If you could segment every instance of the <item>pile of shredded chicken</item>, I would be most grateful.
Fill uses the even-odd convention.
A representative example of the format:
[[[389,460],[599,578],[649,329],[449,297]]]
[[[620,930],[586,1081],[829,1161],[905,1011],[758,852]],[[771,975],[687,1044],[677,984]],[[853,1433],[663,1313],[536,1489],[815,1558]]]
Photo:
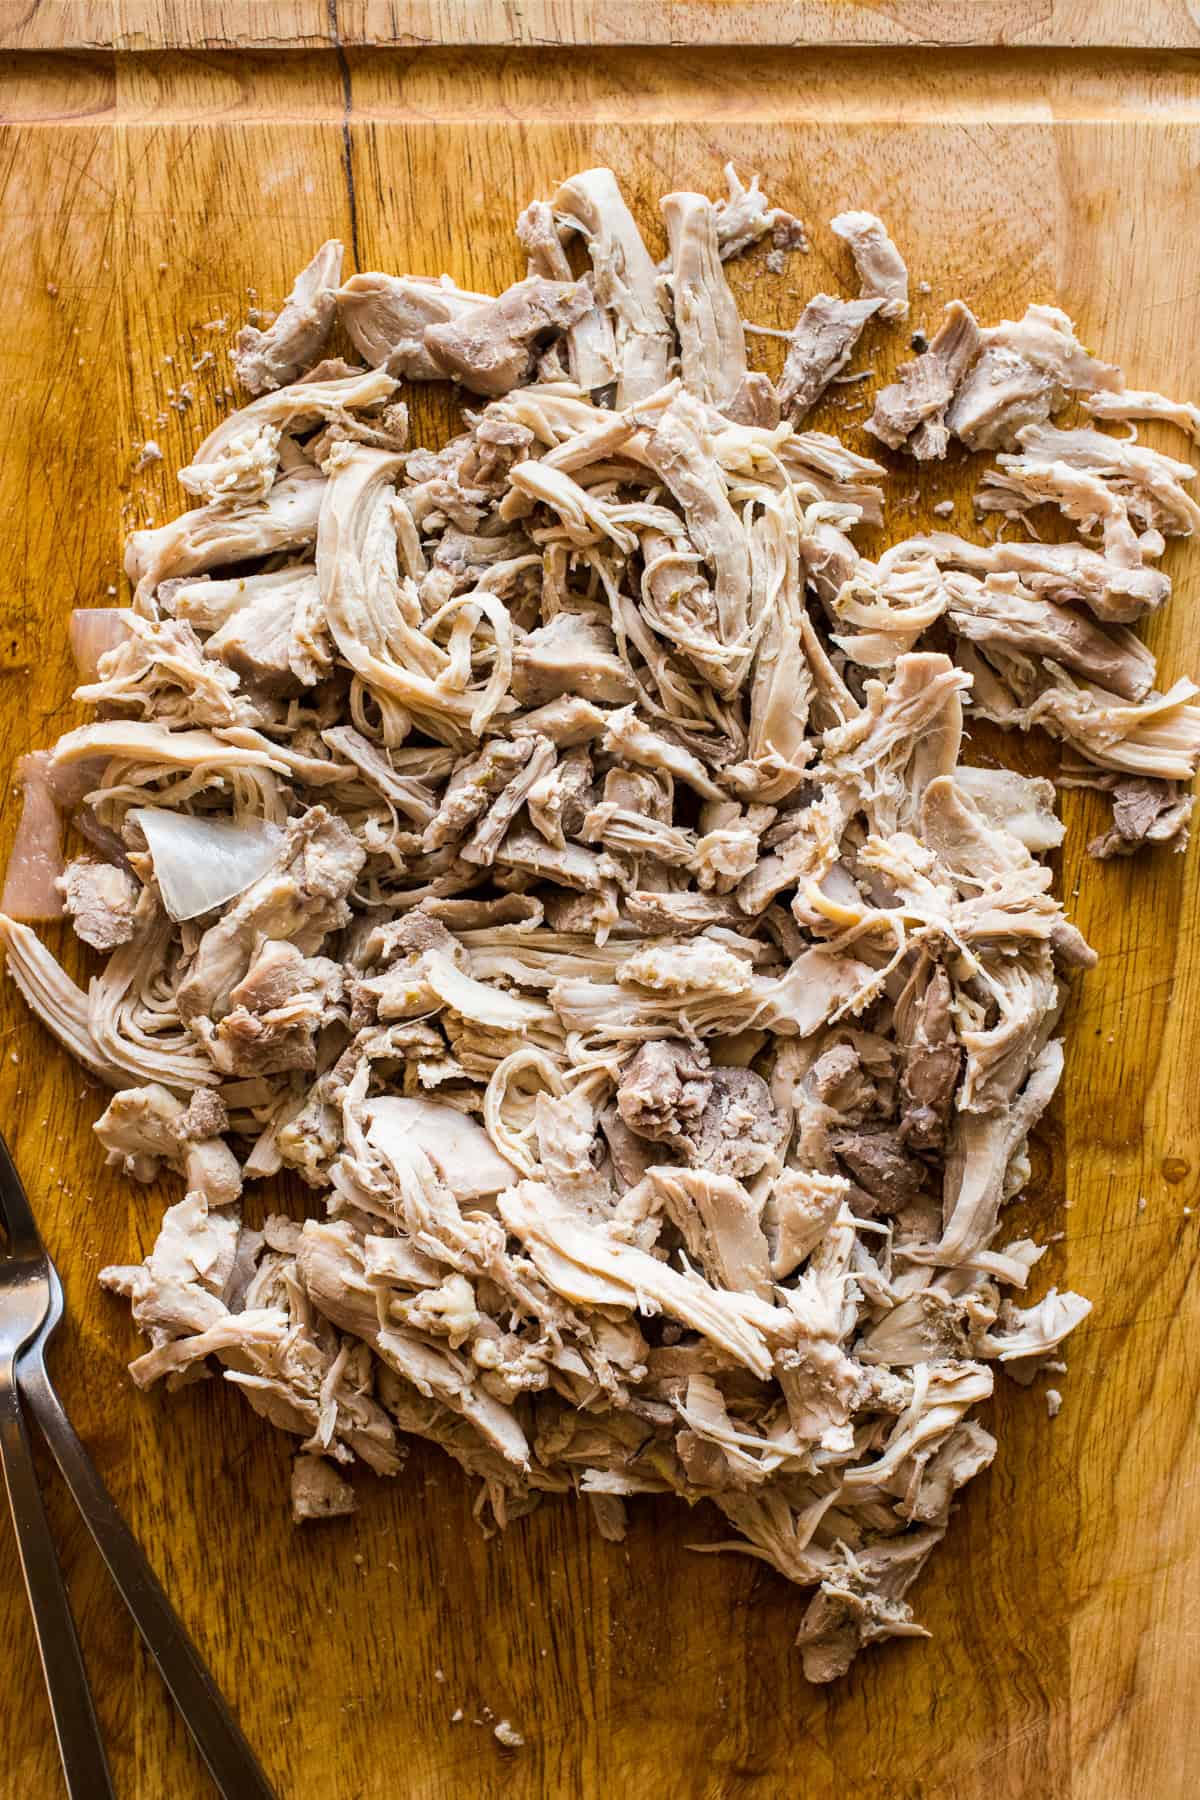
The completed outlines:
[[[851,540],[884,520],[883,466],[803,421],[867,332],[893,331],[908,312],[908,272],[880,220],[851,212],[832,222],[857,264],[857,297],[815,296],[802,311],[778,382],[751,368],[723,260],[769,239],[774,257],[804,246],[801,226],[731,174],[728,199],[678,192],[662,200],[669,256],[656,266],[609,170],[588,169],[519,219],[529,275],[495,298],[421,275],[341,274],[341,246],[322,247],[273,324],[242,332],[234,361],[251,400],[214,429],[179,476],[194,508],[128,541],[129,604],[76,614],[72,631],[95,720],[23,764],[26,809],[0,923],[10,974],[47,1028],[113,1092],[95,1128],[112,1164],[141,1181],[168,1166],[186,1185],[144,1265],[103,1271],[149,1340],[132,1378],[175,1386],[217,1371],[299,1446],[292,1485],[298,1519],[348,1512],[350,1464],[398,1474],[411,1434],[437,1442],[480,1482],[480,1505],[502,1526],[552,1492],[585,1494],[604,1536],[621,1539],[627,1497],[669,1492],[719,1507],[742,1549],[812,1592],[798,1636],[811,1680],[837,1677],[866,1642],[922,1634],[904,1597],[996,1441],[973,1415],[1000,1366],[1027,1383],[1089,1309],[1071,1292],[1019,1304],[1045,1246],[1005,1235],[1005,1207],[1030,1180],[1027,1140],[1059,1082],[1065,980],[1095,958],[1054,897],[1044,855],[1062,840],[1050,782],[960,762],[965,712],[1061,739],[1066,780],[1110,790],[1114,820],[1096,855],[1184,840],[1200,740],[1195,684],[1157,685],[1154,659],[1130,627],[1169,596],[1163,540],[1196,528],[1191,468],[1099,423],[1164,418],[1200,440],[1197,409],[1126,387],[1050,305],[983,327],[961,303],[875,399],[867,430],[917,463],[962,446],[997,452],[977,494],[987,532],[905,538],[869,560]],[[403,383],[450,379],[477,397],[445,447],[408,449]],[[23,921],[65,914],[107,961],[81,990]],[[242,1223],[242,1188],[286,1169],[312,1193],[306,1216]],[[1044,542],[1027,516],[1048,505],[1076,531]],[[64,816],[88,847],[63,864]],[[324,359],[335,326],[358,360]]]

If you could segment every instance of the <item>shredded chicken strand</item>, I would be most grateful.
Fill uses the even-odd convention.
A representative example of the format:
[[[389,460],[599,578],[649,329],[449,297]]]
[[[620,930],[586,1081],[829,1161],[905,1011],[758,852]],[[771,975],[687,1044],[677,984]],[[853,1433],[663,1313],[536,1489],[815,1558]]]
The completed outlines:
[[[114,1092],[95,1128],[110,1164],[138,1182],[170,1169],[185,1183],[144,1263],[102,1272],[149,1341],[132,1379],[174,1385],[217,1371],[298,1445],[290,1502],[298,1522],[350,1512],[352,1464],[399,1475],[412,1435],[438,1443],[465,1469],[500,1527],[554,1492],[583,1494],[603,1535],[621,1541],[626,1497],[711,1498],[746,1552],[812,1592],[797,1638],[810,1680],[838,1677],[865,1644],[920,1633],[906,1594],[996,1443],[972,1416],[1000,1368],[1028,1382],[1089,1310],[1073,1293],[1016,1306],[1043,1248],[1006,1231],[1006,1206],[1030,1181],[1029,1143],[1063,1068],[1059,1028],[1071,973],[1096,959],[1053,895],[1045,855],[1063,840],[1051,783],[961,761],[970,713],[1061,740],[1065,782],[1109,793],[1114,825],[1091,846],[1098,859],[1185,841],[1200,743],[1200,692],[1165,680],[1131,626],[1168,598],[1164,539],[1196,530],[1191,467],[1125,436],[1053,421],[1070,396],[1099,421],[1168,420],[1198,438],[1196,407],[1125,386],[1050,305],[985,326],[960,302],[875,402],[868,430],[920,464],[961,443],[998,452],[978,504],[1016,520],[1051,505],[1076,532],[1071,541],[906,537],[868,559],[853,534],[884,522],[886,469],[825,432],[798,428],[859,341],[907,313],[908,271],[883,222],[865,211],[838,215],[862,292],[811,297],[791,335],[780,386],[754,369],[724,263],[771,235],[771,258],[805,246],[802,227],[729,167],[725,199],[680,190],[662,200],[669,257],[657,268],[611,169],[586,169],[520,215],[528,274],[497,296],[426,276],[340,273],[341,246],[322,246],[274,322],[242,333],[235,362],[250,399],[202,442],[179,479],[197,505],[128,542],[132,602],[87,634],[80,698],[99,712],[22,766],[27,808],[0,928],[9,974],[53,1036]],[[439,449],[409,448],[401,383],[450,378],[471,398],[460,431]],[[286,1168],[306,1184],[307,1218],[243,1221],[243,1188]],[[106,961],[84,989],[71,981],[28,923],[63,916]],[[366,366],[321,360],[335,319]],[[62,861],[64,819],[88,838],[88,853]]]

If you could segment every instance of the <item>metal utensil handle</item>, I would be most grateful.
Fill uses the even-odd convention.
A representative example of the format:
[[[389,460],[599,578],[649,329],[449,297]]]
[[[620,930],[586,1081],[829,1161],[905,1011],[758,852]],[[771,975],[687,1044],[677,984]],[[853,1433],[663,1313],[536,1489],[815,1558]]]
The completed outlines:
[[[38,1347],[19,1362],[20,1389],[33,1411],[91,1535],[218,1788],[226,1800],[275,1800],[274,1792],[213,1679],[139,1545],[123,1519],[53,1389]]]
[[[10,1358],[0,1365],[0,1452],[25,1584],[29,1597],[41,1661],[68,1791],[73,1800],[113,1800],[114,1791],[63,1577],[42,1503]]]

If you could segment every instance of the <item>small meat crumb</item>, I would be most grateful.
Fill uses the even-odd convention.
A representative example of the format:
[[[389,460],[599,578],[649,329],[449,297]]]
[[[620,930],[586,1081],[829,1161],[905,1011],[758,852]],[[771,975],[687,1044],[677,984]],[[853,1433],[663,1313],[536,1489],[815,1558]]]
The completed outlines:
[[[515,1749],[523,1746],[525,1741],[522,1735],[516,1730],[507,1719],[501,1719],[494,1728],[494,1735],[501,1744],[508,1748]]]
[[[148,439],[143,445],[138,459],[134,467],[135,473],[139,473],[149,466],[164,460],[163,453],[158,443],[152,439]]]
[[[444,1672],[440,1667],[434,1670],[434,1679],[439,1683],[443,1683],[447,1680]]]
[[[1045,1397],[1049,1418],[1055,1418],[1061,1410],[1062,1402],[1062,1394],[1056,1389],[1047,1389]]]
[[[941,517],[948,517],[954,512],[954,502],[948,499],[937,503],[933,506],[932,510],[935,515]]]
[[[450,1723],[461,1723],[464,1717],[463,1709],[459,1706],[451,1716]]]

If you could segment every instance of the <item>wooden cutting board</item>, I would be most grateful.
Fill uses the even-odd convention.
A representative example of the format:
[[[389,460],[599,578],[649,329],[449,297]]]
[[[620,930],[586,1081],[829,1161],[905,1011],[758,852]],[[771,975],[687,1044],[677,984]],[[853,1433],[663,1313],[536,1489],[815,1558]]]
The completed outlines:
[[[1196,852],[1097,866],[1083,852],[1102,815],[1096,798],[1068,793],[1058,878],[1076,920],[1103,956],[1070,1005],[1068,1072],[1015,1224],[1053,1242],[1037,1279],[1083,1290],[1097,1310],[1071,1341],[1061,1416],[1003,1379],[989,1420],[1001,1440],[995,1467],[973,1484],[914,1599],[933,1639],[865,1654],[837,1688],[807,1688],[791,1643],[804,1600],[754,1560],[690,1554],[723,1534],[715,1516],[642,1503],[624,1547],[601,1543],[576,1505],[555,1504],[485,1542],[458,1469],[419,1446],[399,1482],[361,1478],[355,1519],[296,1533],[287,1517],[288,1446],[218,1380],[173,1395],[135,1393],[123,1370],[138,1346],[124,1306],[97,1290],[96,1269],[144,1255],[174,1186],[135,1187],[107,1170],[89,1127],[104,1101],[4,987],[0,1114],[66,1282],[70,1317],[54,1362],[68,1406],[284,1796],[341,1800],[388,1795],[955,1796],[1171,1800],[1200,1791],[1197,1393],[1200,1306],[1191,1280],[1200,1243],[1200,977]],[[484,289],[522,272],[510,225],[521,205],[579,166],[609,161],[656,236],[656,196],[678,185],[716,190],[729,157],[810,222],[813,249],[776,278],[753,256],[731,270],[750,318],[786,326],[817,287],[847,290],[850,270],[826,220],[848,204],[886,216],[919,284],[911,327],[931,327],[954,294],[989,321],[1037,299],[1066,306],[1090,347],[1125,364],[1131,384],[1200,395],[1196,229],[1200,72],[1189,57],[1128,49],[1130,9],[1117,6],[598,7],[596,37],[721,38],[727,47],[504,51],[505,38],[586,36],[587,7],[354,7],[237,6],[112,8],[0,7],[0,41],[12,49],[0,98],[0,228],[8,303],[0,346],[0,765],[79,720],[65,638],[69,609],[118,592],[122,532],[179,507],[174,471],[218,414],[230,333],[254,299],[275,305],[319,239],[340,235],[357,267],[441,271]],[[49,1476],[50,1499],[122,1795],[175,1800],[208,1792],[200,1767],[77,1521]],[[56,1794],[57,1765],[7,1523],[0,1522],[0,1796]],[[1147,632],[1167,680],[1197,666],[1198,555],[1178,544],[1167,555],[1176,595]],[[929,474],[922,508],[892,516],[896,535],[929,522],[932,501],[950,498],[964,527],[972,478],[954,458]],[[416,16],[474,49],[400,51],[355,46],[402,33]],[[1195,44],[1187,8],[1143,8],[1144,44]],[[789,9],[833,42],[810,50],[768,47]],[[1041,42],[1043,50],[912,47],[942,18],[945,38]],[[879,333],[869,353],[881,377],[908,351],[903,332]],[[447,431],[443,400],[416,393],[416,436]],[[865,449],[850,387],[825,420]],[[46,935],[78,977],[87,963],[64,929]],[[526,1742],[504,1751],[491,1727],[507,1717]],[[209,41],[213,54],[162,54],[155,44]],[[1050,766],[1042,748],[1012,744],[1024,768]],[[260,55],[253,43],[306,44],[304,53]],[[134,473],[147,437],[166,460]],[[898,48],[846,49],[855,36]]]

